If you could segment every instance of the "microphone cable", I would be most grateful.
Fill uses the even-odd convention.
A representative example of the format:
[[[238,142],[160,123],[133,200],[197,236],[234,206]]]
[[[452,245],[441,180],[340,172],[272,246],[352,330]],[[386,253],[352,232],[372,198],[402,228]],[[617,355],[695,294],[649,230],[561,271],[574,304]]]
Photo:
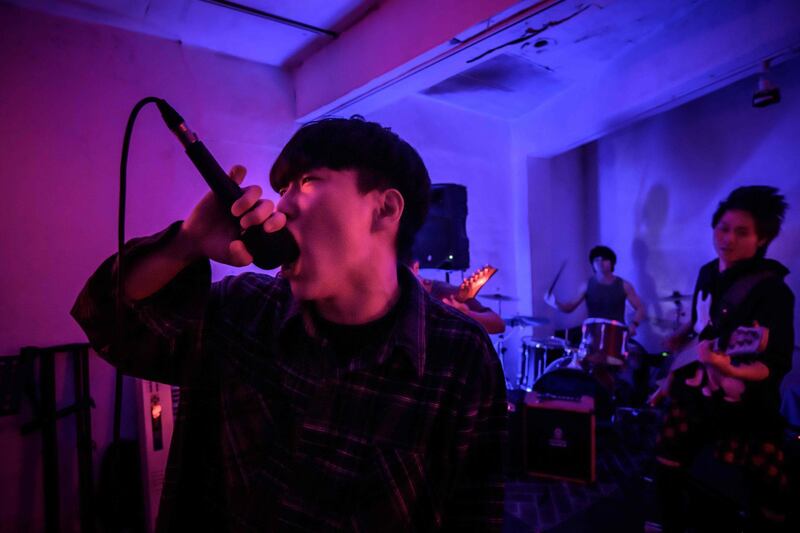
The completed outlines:
[[[125,225],[127,177],[127,164],[132,133],[137,116],[143,107],[149,103],[158,103],[159,99],[155,97],[145,97],[135,104],[129,116],[124,134],[120,167],[117,236],[117,256],[116,288],[117,292],[116,305],[116,336],[121,342],[124,338],[124,290],[123,283],[124,261]],[[113,442],[119,442],[120,436],[122,389],[123,373],[117,369],[116,376],[114,424],[113,429]]]

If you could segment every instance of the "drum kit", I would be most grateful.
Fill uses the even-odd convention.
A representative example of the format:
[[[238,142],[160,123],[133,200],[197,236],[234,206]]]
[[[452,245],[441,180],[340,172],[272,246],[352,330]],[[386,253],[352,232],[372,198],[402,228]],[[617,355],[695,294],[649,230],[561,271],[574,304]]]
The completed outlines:
[[[622,370],[636,369],[649,355],[640,344],[629,338],[629,329],[623,322],[601,318],[588,318],[582,322],[579,343],[555,336],[543,338],[525,334],[519,339],[513,339],[514,332],[548,324],[548,319],[540,317],[517,315],[503,320],[512,331],[500,335],[495,347],[502,363],[509,393],[525,394],[532,391],[561,398],[576,398],[588,394],[595,398],[598,415],[605,410],[607,415],[615,404],[623,398],[616,397]],[[676,307],[676,328],[684,314],[682,303],[692,297],[676,291],[658,300],[673,303]],[[497,302],[499,315],[502,303],[515,300],[515,298],[497,293],[481,297]],[[517,353],[515,340],[521,345]],[[635,357],[634,361],[629,364],[629,357]]]
[[[533,390],[537,381],[546,374],[560,368],[580,369],[592,374],[595,369],[605,367],[620,367],[624,365],[628,355],[627,347],[628,329],[626,325],[617,321],[598,318],[589,318],[584,321],[582,327],[582,339],[578,347],[569,344],[567,340],[556,337],[538,338],[528,336],[522,337],[522,348],[516,380],[509,383],[511,389],[521,389],[529,392]]]
[[[562,368],[568,368],[592,374],[595,369],[602,367],[620,367],[624,365],[628,355],[627,347],[628,329],[624,323],[600,318],[590,318],[583,321],[581,343],[576,347],[564,339],[556,337],[542,338],[526,335],[521,338],[521,350],[517,359],[509,348],[510,333],[499,334],[496,346],[506,377],[506,385],[509,390],[532,391],[537,383],[544,375]],[[520,315],[502,319],[513,330],[545,325],[549,323],[548,318]],[[498,293],[480,296],[480,298],[497,302],[499,315],[503,302],[515,301],[513,297]]]
[[[598,407],[610,405],[614,386],[612,374],[616,370],[624,366],[628,357],[628,328],[624,323],[600,318],[586,318],[581,327],[581,340],[577,346],[562,338],[552,336],[544,338],[526,334],[514,340],[514,332],[548,324],[548,319],[531,316],[518,315],[503,319],[510,330],[498,336],[496,348],[501,360],[506,378],[506,386],[509,392],[525,393],[533,391],[565,398],[589,394],[596,399]],[[512,297],[500,294],[491,294],[481,297],[498,302],[498,308],[502,302],[513,301]],[[519,342],[520,346],[517,352],[515,341]]]

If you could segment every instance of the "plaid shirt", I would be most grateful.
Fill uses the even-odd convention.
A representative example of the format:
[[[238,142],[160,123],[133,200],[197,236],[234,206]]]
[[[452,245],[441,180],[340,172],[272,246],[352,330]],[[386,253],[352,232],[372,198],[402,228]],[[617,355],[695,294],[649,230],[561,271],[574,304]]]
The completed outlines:
[[[429,297],[407,269],[399,269],[401,297],[387,337],[352,354],[335,354],[326,339],[315,337],[309,315],[293,298],[287,281],[249,272],[211,285],[208,261],[193,264],[152,297],[125,306],[124,332],[115,330],[115,256],[105,261],[84,287],[72,311],[98,354],[125,372],[149,380],[181,385],[181,397],[158,518],[158,531],[196,531],[351,530],[356,531],[501,530],[503,512],[503,462],[506,434],[506,405],[504,380],[499,360],[481,326]],[[159,235],[129,242],[125,258],[131,259],[172,236],[177,224]]]

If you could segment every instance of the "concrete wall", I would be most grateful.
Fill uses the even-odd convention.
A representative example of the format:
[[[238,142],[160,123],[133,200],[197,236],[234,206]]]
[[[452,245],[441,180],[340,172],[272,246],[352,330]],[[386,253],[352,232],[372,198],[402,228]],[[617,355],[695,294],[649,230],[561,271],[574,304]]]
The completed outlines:
[[[293,95],[288,77],[279,70],[115,29],[81,23],[0,5],[0,48],[4,53],[0,66],[0,217],[0,295],[4,309],[0,323],[0,355],[16,354],[25,345],[44,346],[85,340],[83,334],[67,313],[86,278],[115,249],[119,163],[122,139],[128,115],[136,100],[151,95],[168,99],[195,129],[225,168],[239,162],[249,168],[251,181],[267,185],[266,174],[276,154],[294,130]],[[154,232],[185,215],[207,188],[150,105],[141,112],[130,150],[127,229],[128,237]],[[41,531],[42,525],[40,435],[19,436],[19,425],[32,417],[27,408],[18,416],[0,417],[0,531]],[[113,396],[113,370],[95,356],[91,362],[92,395],[98,406],[92,413],[98,461],[110,439]],[[77,530],[74,419],[60,421],[63,531]],[[57,366],[57,396],[60,408],[72,402],[71,372],[63,360]]]
[[[467,186],[468,197],[467,233],[470,240],[471,269],[474,270],[488,263],[499,269],[480,294],[499,292],[517,297],[520,293],[516,260],[518,254],[527,255],[527,245],[521,251],[515,242],[513,182],[510,161],[510,137],[508,125],[505,121],[461,110],[425,97],[410,97],[388,106],[368,118],[388,125],[417,149],[427,166],[433,183],[455,183]],[[423,274],[434,279],[443,279],[443,271],[428,270]],[[519,303],[515,302],[504,307],[503,314],[514,311]],[[451,277],[451,282],[461,282],[460,272]],[[494,301],[483,301],[494,308]]]
[[[685,293],[692,291],[698,267],[715,257],[709,220],[718,203],[736,186],[751,184],[768,184],[781,188],[790,205],[783,231],[770,248],[768,255],[783,262],[793,272],[786,280],[796,294],[800,294],[800,164],[800,153],[796,146],[800,131],[800,61],[793,60],[775,68],[770,78],[782,89],[783,100],[779,105],[761,109],[751,107],[750,100],[757,83],[754,78],[747,79],[662,115],[647,120],[603,138],[596,143],[599,227],[599,239],[616,250],[619,257],[618,273],[633,282],[647,302],[652,321],[642,334],[655,347],[659,338],[670,331],[675,315],[675,304],[656,301],[675,290]],[[800,323],[795,309],[795,330]]]
[[[783,230],[767,254],[781,261],[793,272],[786,280],[796,295],[800,293],[800,153],[795,147],[800,131],[800,60],[794,59],[774,68],[769,78],[780,87],[784,98],[780,104],[759,110],[750,106],[757,79],[752,77],[660,115],[639,122],[586,145],[551,158],[527,157],[528,223],[530,227],[531,299],[533,314],[550,319],[548,326],[522,329],[516,336],[547,337],[556,328],[578,325],[585,317],[585,305],[569,315],[551,310],[541,300],[562,262],[568,261],[555,292],[560,301],[574,297],[579,283],[591,275],[586,253],[595,243],[611,246],[618,255],[617,273],[633,283],[647,307],[648,318],[637,338],[651,351],[662,350],[662,340],[675,328],[677,312],[685,313],[678,320],[687,321],[691,302],[684,302],[681,311],[672,302],[659,300],[675,291],[691,294],[699,266],[714,258],[710,218],[719,201],[738,185],[767,184],[780,188],[790,204]],[[800,384],[800,360],[796,349],[793,371],[783,385]],[[795,331],[800,331],[800,312],[795,308]],[[520,340],[513,338],[512,348],[516,350]]]

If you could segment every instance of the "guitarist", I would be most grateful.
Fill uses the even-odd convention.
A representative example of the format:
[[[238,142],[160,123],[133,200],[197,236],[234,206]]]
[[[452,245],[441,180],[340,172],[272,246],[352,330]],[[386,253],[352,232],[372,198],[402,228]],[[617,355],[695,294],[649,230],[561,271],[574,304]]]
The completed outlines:
[[[484,306],[475,298],[468,298],[463,301],[456,299],[460,288],[441,281],[424,279],[420,274],[420,263],[418,259],[414,259],[407,264],[425,289],[432,297],[441,301],[447,305],[456,309],[479,323],[490,334],[504,333],[506,327],[502,318],[489,308]]]
[[[794,295],[783,280],[789,272],[781,263],[765,257],[768,246],[779,233],[787,205],[783,196],[774,187],[748,186],[735,189],[718,207],[712,217],[713,241],[717,257],[700,269],[694,293],[692,322],[668,342],[675,347],[685,342],[692,330],[699,331],[698,362],[672,372],[651,399],[653,406],[666,396],[669,402],[656,449],[658,493],[662,508],[665,531],[680,531],[685,527],[684,492],[688,469],[699,451],[710,443],[718,460],[743,467],[751,496],[751,517],[758,531],[782,530],[791,499],[781,446],[783,421],[779,413],[781,380],[790,369],[794,340],[793,321]],[[729,356],[725,353],[731,334],[741,326],[763,326],[768,341],[762,352],[748,356]],[[742,381],[744,391],[740,398],[727,397],[721,388],[712,392],[699,381],[703,371]]]

